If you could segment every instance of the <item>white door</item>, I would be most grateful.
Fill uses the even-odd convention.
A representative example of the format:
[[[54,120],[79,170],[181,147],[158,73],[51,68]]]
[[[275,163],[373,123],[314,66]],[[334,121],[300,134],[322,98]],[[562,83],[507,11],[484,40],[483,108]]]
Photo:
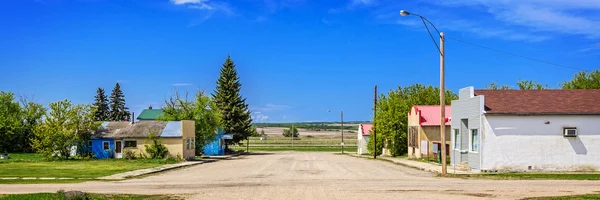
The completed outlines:
[[[122,145],[122,141],[115,141],[115,158],[122,158],[122,150],[123,146]]]

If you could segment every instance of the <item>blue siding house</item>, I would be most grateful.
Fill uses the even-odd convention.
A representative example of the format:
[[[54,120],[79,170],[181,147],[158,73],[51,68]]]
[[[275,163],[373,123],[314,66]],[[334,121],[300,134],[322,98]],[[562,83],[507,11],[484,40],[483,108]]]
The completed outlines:
[[[223,136],[227,134],[224,134],[224,129],[220,128],[218,129],[217,129],[215,138],[212,142],[208,144],[203,147],[203,154],[208,156],[223,155],[225,154],[225,140]]]
[[[103,139],[94,139],[90,142],[92,142],[92,152],[94,153],[95,157],[99,159],[114,158],[114,139],[107,139],[101,138]]]

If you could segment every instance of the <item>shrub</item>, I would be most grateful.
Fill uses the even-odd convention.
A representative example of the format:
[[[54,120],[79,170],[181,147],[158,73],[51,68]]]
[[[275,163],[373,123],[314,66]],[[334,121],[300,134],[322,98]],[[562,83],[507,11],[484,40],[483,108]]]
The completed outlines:
[[[136,159],[135,151],[130,149],[125,149],[124,154],[124,158],[128,160],[132,160]]]
[[[291,129],[284,129],[283,134],[284,137],[292,137],[292,131],[289,130]],[[299,135],[299,133],[297,127],[293,127],[293,137],[298,137]]]
[[[161,144],[161,139],[153,132],[157,132],[156,131],[152,131],[149,135],[147,140],[151,141],[151,145],[145,144],[146,152],[151,155],[149,156],[153,159],[160,159],[165,158],[168,154],[168,150],[165,146]]]

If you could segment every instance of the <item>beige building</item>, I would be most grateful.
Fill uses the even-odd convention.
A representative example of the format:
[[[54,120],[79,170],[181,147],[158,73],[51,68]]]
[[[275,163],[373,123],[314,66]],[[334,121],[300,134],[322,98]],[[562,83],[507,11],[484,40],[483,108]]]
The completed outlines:
[[[416,105],[411,108],[411,110],[408,114],[408,158],[419,158],[428,157],[435,158],[441,150],[440,119],[440,106],[420,106]],[[451,107],[446,105],[445,110],[446,119],[445,126],[445,135],[447,154],[447,156],[450,148],[451,134],[450,122],[451,116]],[[433,150],[439,150],[437,152]]]
[[[97,133],[92,136],[92,149],[97,158],[124,158],[129,151],[137,157],[147,157],[151,156],[146,151],[146,145],[152,145],[153,141],[149,137],[151,134],[157,136],[162,144],[168,149],[168,154],[175,157],[181,157],[186,159],[195,158],[195,123],[191,120],[184,120],[180,121],[144,121],[132,123],[130,122],[104,122]]]

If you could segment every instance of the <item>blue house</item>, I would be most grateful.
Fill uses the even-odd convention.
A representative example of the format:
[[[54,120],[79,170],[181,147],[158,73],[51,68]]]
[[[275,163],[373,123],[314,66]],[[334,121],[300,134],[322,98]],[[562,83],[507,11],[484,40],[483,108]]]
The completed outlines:
[[[210,143],[204,146],[203,149],[203,154],[208,156],[223,155],[225,154],[225,140],[230,139],[231,139],[231,134],[226,134],[224,133],[224,129],[220,128],[219,127],[216,131],[216,135],[214,140]]]
[[[108,138],[102,137],[102,135],[112,130],[114,130],[128,126],[131,123],[127,122],[103,122],[98,130],[95,134],[91,136],[91,150],[95,156],[95,157],[99,159],[114,158],[115,150],[115,143],[113,138]]]

